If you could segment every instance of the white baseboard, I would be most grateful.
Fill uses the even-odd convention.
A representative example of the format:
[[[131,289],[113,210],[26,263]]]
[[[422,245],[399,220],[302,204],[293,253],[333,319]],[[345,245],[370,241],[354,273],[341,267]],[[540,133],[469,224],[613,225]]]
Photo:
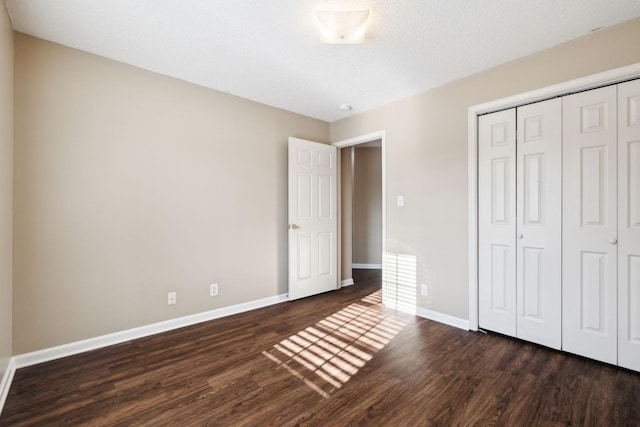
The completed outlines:
[[[164,332],[207,321],[240,313],[288,301],[288,294],[283,294],[275,296],[212,310],[135,328],[87,339],[41,350],[14,356],[14,365],[16,369],[81,353]]]
[[[9,392],[10,386],[14,376],[16,368],[15,365],[15,357],[11,357],[8,362],[8,364],[3,376],[2,380],[0,383],[0,416]]]
[[[382,269],[382,264],[377,264],[359,263],[353,263],[352,266],[353,269]]]
[[[10,358],[8,366],[0,384],[0,415],[4,406],[16,369],[33,365],[85,352],[160,333],[211,320],[236,314],[288,301],[288,294],[282,294],[276,296],[248,302],[160,322],[109,334],[70,343],[19,355]]]
[[[469,330],[470,325],[468,320],[463,319],[420,307],[416,307],[416,315],[431,320],[451,326],[465,330]]]
[[[341,287],[345,287],[349,286],[354,285],[354,281],[353,278],[349,278],[351,279],[342,280],[341,283]]]

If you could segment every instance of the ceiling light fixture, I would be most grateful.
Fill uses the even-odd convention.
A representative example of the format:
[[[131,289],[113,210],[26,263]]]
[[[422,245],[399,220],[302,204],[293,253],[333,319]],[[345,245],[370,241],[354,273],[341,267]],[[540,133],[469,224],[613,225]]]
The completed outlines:
[[[323,43],[336,44],[352,44],[364,42],[365,38],[366,27],[370,13],[370,9],[364,10],[351,10],[347,11],[325,10],[316,10],[316,16],[319,24],[320,34],[320,41]]]

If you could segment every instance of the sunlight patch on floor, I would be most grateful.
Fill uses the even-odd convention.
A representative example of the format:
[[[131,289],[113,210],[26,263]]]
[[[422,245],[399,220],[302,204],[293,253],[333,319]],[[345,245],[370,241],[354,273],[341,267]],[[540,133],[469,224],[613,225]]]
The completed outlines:
[[[382,291],[379,290],[352,304],[273,346],[274,347],[261,353],[298,378],[325,398],[341,387],[354,375],[403,329],[407,322],[393,315],[383,313],[382,300]]]

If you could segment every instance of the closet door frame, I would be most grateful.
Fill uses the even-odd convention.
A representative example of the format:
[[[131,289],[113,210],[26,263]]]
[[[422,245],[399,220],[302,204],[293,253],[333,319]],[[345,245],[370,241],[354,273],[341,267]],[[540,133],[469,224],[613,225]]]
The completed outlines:
[[[469,248],[468,258],[469,268],[469,330],[478,330],[478,190],[478,116],[484,114],[515,107],[580,91],[587,90],[610,84],[615,84],[640,77],[640,63],[627,66],[554,85],[470,107],[468,113],[468,185],[469,221],[468,226]]]

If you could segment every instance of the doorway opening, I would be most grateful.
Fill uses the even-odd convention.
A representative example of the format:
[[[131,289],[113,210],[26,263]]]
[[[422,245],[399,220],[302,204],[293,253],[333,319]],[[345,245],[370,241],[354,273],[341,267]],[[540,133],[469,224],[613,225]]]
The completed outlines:
[[[339,190],[339,209],[340,215],[339,226],[340,241],[339,250],[341,286],[348,286],[354,284],[353,269],[382,269],[382,261],[385,244],[385,215],[384,130],[332,144],[340,149]]]

